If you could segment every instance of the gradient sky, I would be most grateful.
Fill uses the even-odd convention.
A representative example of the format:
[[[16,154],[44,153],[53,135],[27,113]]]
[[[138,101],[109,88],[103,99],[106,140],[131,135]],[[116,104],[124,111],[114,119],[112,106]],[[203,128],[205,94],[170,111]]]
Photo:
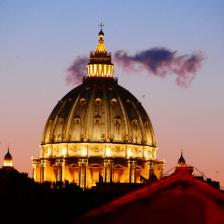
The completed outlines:
[[[161,78],[144,73],[138,74],[128,74],[115,64],[115,70],[120,84],[133,93],[142,103],[149,114],[156,134],[158,148],[158,158],[166,161],[165,172],[176,165],[182,147],[188,164],[195,166],[207,176],[220,181],[224,184],[224,146],[224,68],[223,64],[224,54],[224,0],[190,0],[186,1],[172,0],[167,1],[157,0],[132,0],[116,0],[112,1],[100,0],[60,1],[52,0],[26,1],[0,0],[0,140],[0,159],[4,155],[9,143],[14,160],[15,166],[19,171],[31,173],[31,156],[38,156],[41,135],[46,121],[51,111],[57,102],[61,98],[73,87],[66,84],[65,80],[66,70],[78,55],[84,56],[96,48],[98,28],[98,23],[103,20],[106,46],[112,53],[121,49],[127,50],[131,54],[151,47],[165,47],[172,50],[176,50],[179,54],[190,54],[195,51],[202,51],[206,56],[202,67],[197,74],[191,86],[187,88],[178,87],[175,83],[175,77]]]

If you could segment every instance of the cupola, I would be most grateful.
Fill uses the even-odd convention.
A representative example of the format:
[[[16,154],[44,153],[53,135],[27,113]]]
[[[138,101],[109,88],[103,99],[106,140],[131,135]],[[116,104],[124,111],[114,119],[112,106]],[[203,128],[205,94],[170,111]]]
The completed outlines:
[[[103,23],[100,24],[101,28],[100,31],[98,34],[98,43],[95,51],[92,51],[90,54],[90,60],[87,66],[87,76],[90,77],[103,77],[110,78],[114,76],[114,66],[111,61],[111,53],[107,51],[104,41],[104,33],[102,30]]]
[[[13,167],[13,163],[12,156],[10,153],[9,148],[8,146],[8,150],[4,157],[3,163],[3,167]]]

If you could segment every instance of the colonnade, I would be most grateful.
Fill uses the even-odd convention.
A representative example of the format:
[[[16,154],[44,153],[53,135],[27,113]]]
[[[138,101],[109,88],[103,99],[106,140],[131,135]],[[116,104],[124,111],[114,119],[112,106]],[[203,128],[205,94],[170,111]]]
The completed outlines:
[[[73,170],[73,173],[70,172],[70,176],[66,170],[67,169],[72,168],[73,164],[69,164],[66,162],[66,158],[58,158],[51,162],[46,159],[39,159],[41,160],[33,164],[33,176],[35,180],[42,183],[46,181],[55,182],[65,182],[66,180],[70,182],[74,182],[74,172],[78,172],[78,180],[76,179],[75,183],[84,189],[90,187],[89,181],[91,177],[91,172],[95,170],[98,176],[96,182],[110,183],[114,182],[125,183],[138,183],[141,181],[139,177],[142,175],[144,179],[149,179],[151,175],[156,175],[159,180],[162,176],[163,170],[163,163],[156,163],[154,160],[144,161],[143,165],[139,165],[138,161],[134,159],[128,159],[122,164],[117,163],[115,159],[109,158],[104,158],[101,162],[97,164],[97,167],[94,167],[94,164],[91,164],[88,158],[79,158],[76,167],[76,171]],[[141,174],[144,169],[144,175]],[[115,179],[115,173],[118,176]],[[155,173],[155,165],[157,170]],[[70,177],[73,175],[73,178]]]

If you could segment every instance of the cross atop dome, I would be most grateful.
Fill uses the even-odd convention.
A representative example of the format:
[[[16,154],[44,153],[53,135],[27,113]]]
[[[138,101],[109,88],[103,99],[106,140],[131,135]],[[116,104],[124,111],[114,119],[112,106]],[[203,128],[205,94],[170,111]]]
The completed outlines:
[[[104,25],[101,21],[101,23],[99,25],[101,29],[101,32]]]
[[[104,25],[103,26],[102,21],[99,25],[101,28],[99,33],[98,34],[99,40],[98,38],[98,43],[96,49],[96,51],[94,52],[99,53],[107,53],[107,50],[104,43],[104,39],[102,38],[104,38],[104,34],[102,30],[102,28]]]
[[[99,34],[98,32],[99,37],[102,37],[103,39],[104,33],[102,30],[102,29],[104,25],[102,22],[99,24],[100,30]]]

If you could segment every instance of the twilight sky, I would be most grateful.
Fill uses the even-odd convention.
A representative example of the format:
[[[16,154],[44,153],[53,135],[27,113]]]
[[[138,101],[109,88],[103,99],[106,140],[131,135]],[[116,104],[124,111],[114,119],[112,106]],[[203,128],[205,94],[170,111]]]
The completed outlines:
[[[95,49],[99,29],[98,24],[103,20],[106,46],[113,53],[124,49],[130,56],[147,49],[164,47],[180,55],[189,55],[195,52],[201,52],[205,58],[202,63],[190,86],[186,88],[176,85],[174,73],[164,78],[155,76],[144,70],[138,73],[128,72],[119,64],[115,64],[115,72],[120,84],[133,93],[142,103],[150,117],[157,137],[158,153],[158,159],[165,159],[165,172],[174,167],[179,157],[182,147],[187,163],[193,165],[207,176],[220,181],[224,186],[224,146],[224,68],[223,64],[224,54],[224,0],[190,0],[186,1],[172,0],[168,1],[156,0],[125,0],[104,1],[100,0],[61,1],[51,0],[28,1],[24,0],[0,0],[0,142],[0,159],[4,155],[9,143],[14,160],[15,167],[20,171],[32,173],[31,156],[38,156],[41,135],[46,121],[51,111],[57,102],[61,98],[74,86],[65,84],[66,71],[77,56],[86,57],[90,51]]]

